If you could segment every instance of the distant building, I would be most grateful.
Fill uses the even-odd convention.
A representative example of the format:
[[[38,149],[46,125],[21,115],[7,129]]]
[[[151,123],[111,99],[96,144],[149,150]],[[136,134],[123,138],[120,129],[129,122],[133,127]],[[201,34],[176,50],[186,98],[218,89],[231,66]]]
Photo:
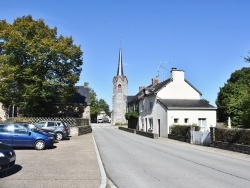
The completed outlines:
[[[59,116],[62,117],[73,117],[78,118],[89,119],[90,121],[90,97],[88,83],[86,82],[85,81],[84,86],[76,86],[77,90],[78,91],[70,103],[69,101],[67,108],[60,108],[60,104],[55,103],[54,105],[59,107],[58,108]],[[17,117],[20,115],[18,106],[14,105],[10,105],[7,109],[0,102],[0,121],[5,121],[12,118]]]
[[[126,76],[125,77],[123,71],[122,56],[122,52],[121,47],[119,51],[119,56],[118,65],[117,74],[113,79],[113,88],[112,111],[112,123],[113,125],[118,124],[124,124],[127,122],[125,118],[125,116],[127,105],[127,96],[128,80]]]

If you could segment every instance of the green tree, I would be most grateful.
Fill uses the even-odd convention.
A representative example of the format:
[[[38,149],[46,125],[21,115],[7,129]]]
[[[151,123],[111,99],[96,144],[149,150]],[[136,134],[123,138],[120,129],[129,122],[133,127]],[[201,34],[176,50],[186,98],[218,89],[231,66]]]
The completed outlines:
[[[109,110],[109,106],[104,99],[101,99],[97,102],[99,103],[99,107],[101,111],[105,111],[105,112],[109,117],[111,115],[110,108]]]
[[[249,112],[250,106],[248,105],[250,100],[249,98],[250,78],[250,68],[245,67],[240,70],[238,70],[231,74],[231,78],[227,80],[227,82],[220,90],[217,97],[216,103],[218,110],[217,109],[218,115],[218,120],[223,122],[227,122],[228,117],[231,117],[232,123],[232,125],[245,125],[250,124],[249,119]]]
[[[17,105],[25,116],[43,116],[45,115],[52,116],[55,112],[53,108],[55,103],[62,105],[66,105],[69,100],[73,97],[76,91],[74,87],[78,80],[81,72],[81,65],[83,64],[82,55],[83,54],[79,46],[74,45],[72,37],[57,36],[57,28],[52,29],[47,26],[42,19],[36,20],[34,21],[30,15],[15,19],[13,24],[9,24],[4,20],[0,20],[0,102],[6,107],[12,104]]]
[[[100,114],[100,110],[98,101],[97,96],[94,90],[92,89],[90,89],[90,110],[91,122],[96,122],[97,118],[97,114],[98,115]]]

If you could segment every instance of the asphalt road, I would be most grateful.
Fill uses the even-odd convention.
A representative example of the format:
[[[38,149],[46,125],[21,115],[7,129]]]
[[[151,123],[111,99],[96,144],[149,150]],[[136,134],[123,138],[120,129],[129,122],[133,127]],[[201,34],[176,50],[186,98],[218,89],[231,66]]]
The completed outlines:
[[[116,129],[107,124],[94,124],[92,126],[95,139],[108,178],[119,188],[137,188],[186,187],[199,188],[203,187],[210,188],[236,188],[243,188],[250,187],[250,155],[243,154],[202,146],[192,145],[168,139],[161,139],[155,140]]]
[[[16,153],[16,164],[9,172],[9,176],[0,179],[0,188],[99,188],[101,181],[101,176],[93,140],[92,133],[84,135],[71,137],[67,140],[63,140],[56,143],[54,148],[38,151],[32,148],[15,149]]]

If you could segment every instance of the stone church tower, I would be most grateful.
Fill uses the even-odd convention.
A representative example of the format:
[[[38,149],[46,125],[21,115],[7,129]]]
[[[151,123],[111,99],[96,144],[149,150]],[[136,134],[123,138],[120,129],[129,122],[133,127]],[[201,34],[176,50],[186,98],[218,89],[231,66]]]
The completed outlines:
[[[125,124],[127,122],[125,118],[125,116],[127,105],[127,95],[128,81],[126,76],[124,76],[123,71],[122,56],[122,52],[121,47],[119,51],[119,56],[118,65],[117,74],[113,79],[113,90],[112,109],[113,107],[112,116],[112,124],[114,125],[117,123],[121,124]]]

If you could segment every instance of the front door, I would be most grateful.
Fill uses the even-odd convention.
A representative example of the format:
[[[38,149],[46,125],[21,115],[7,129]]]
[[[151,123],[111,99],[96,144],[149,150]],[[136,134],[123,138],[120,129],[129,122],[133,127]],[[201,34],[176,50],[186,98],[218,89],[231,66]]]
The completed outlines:
[[[158,119],[158,135],[160,138],[160,119]]]

